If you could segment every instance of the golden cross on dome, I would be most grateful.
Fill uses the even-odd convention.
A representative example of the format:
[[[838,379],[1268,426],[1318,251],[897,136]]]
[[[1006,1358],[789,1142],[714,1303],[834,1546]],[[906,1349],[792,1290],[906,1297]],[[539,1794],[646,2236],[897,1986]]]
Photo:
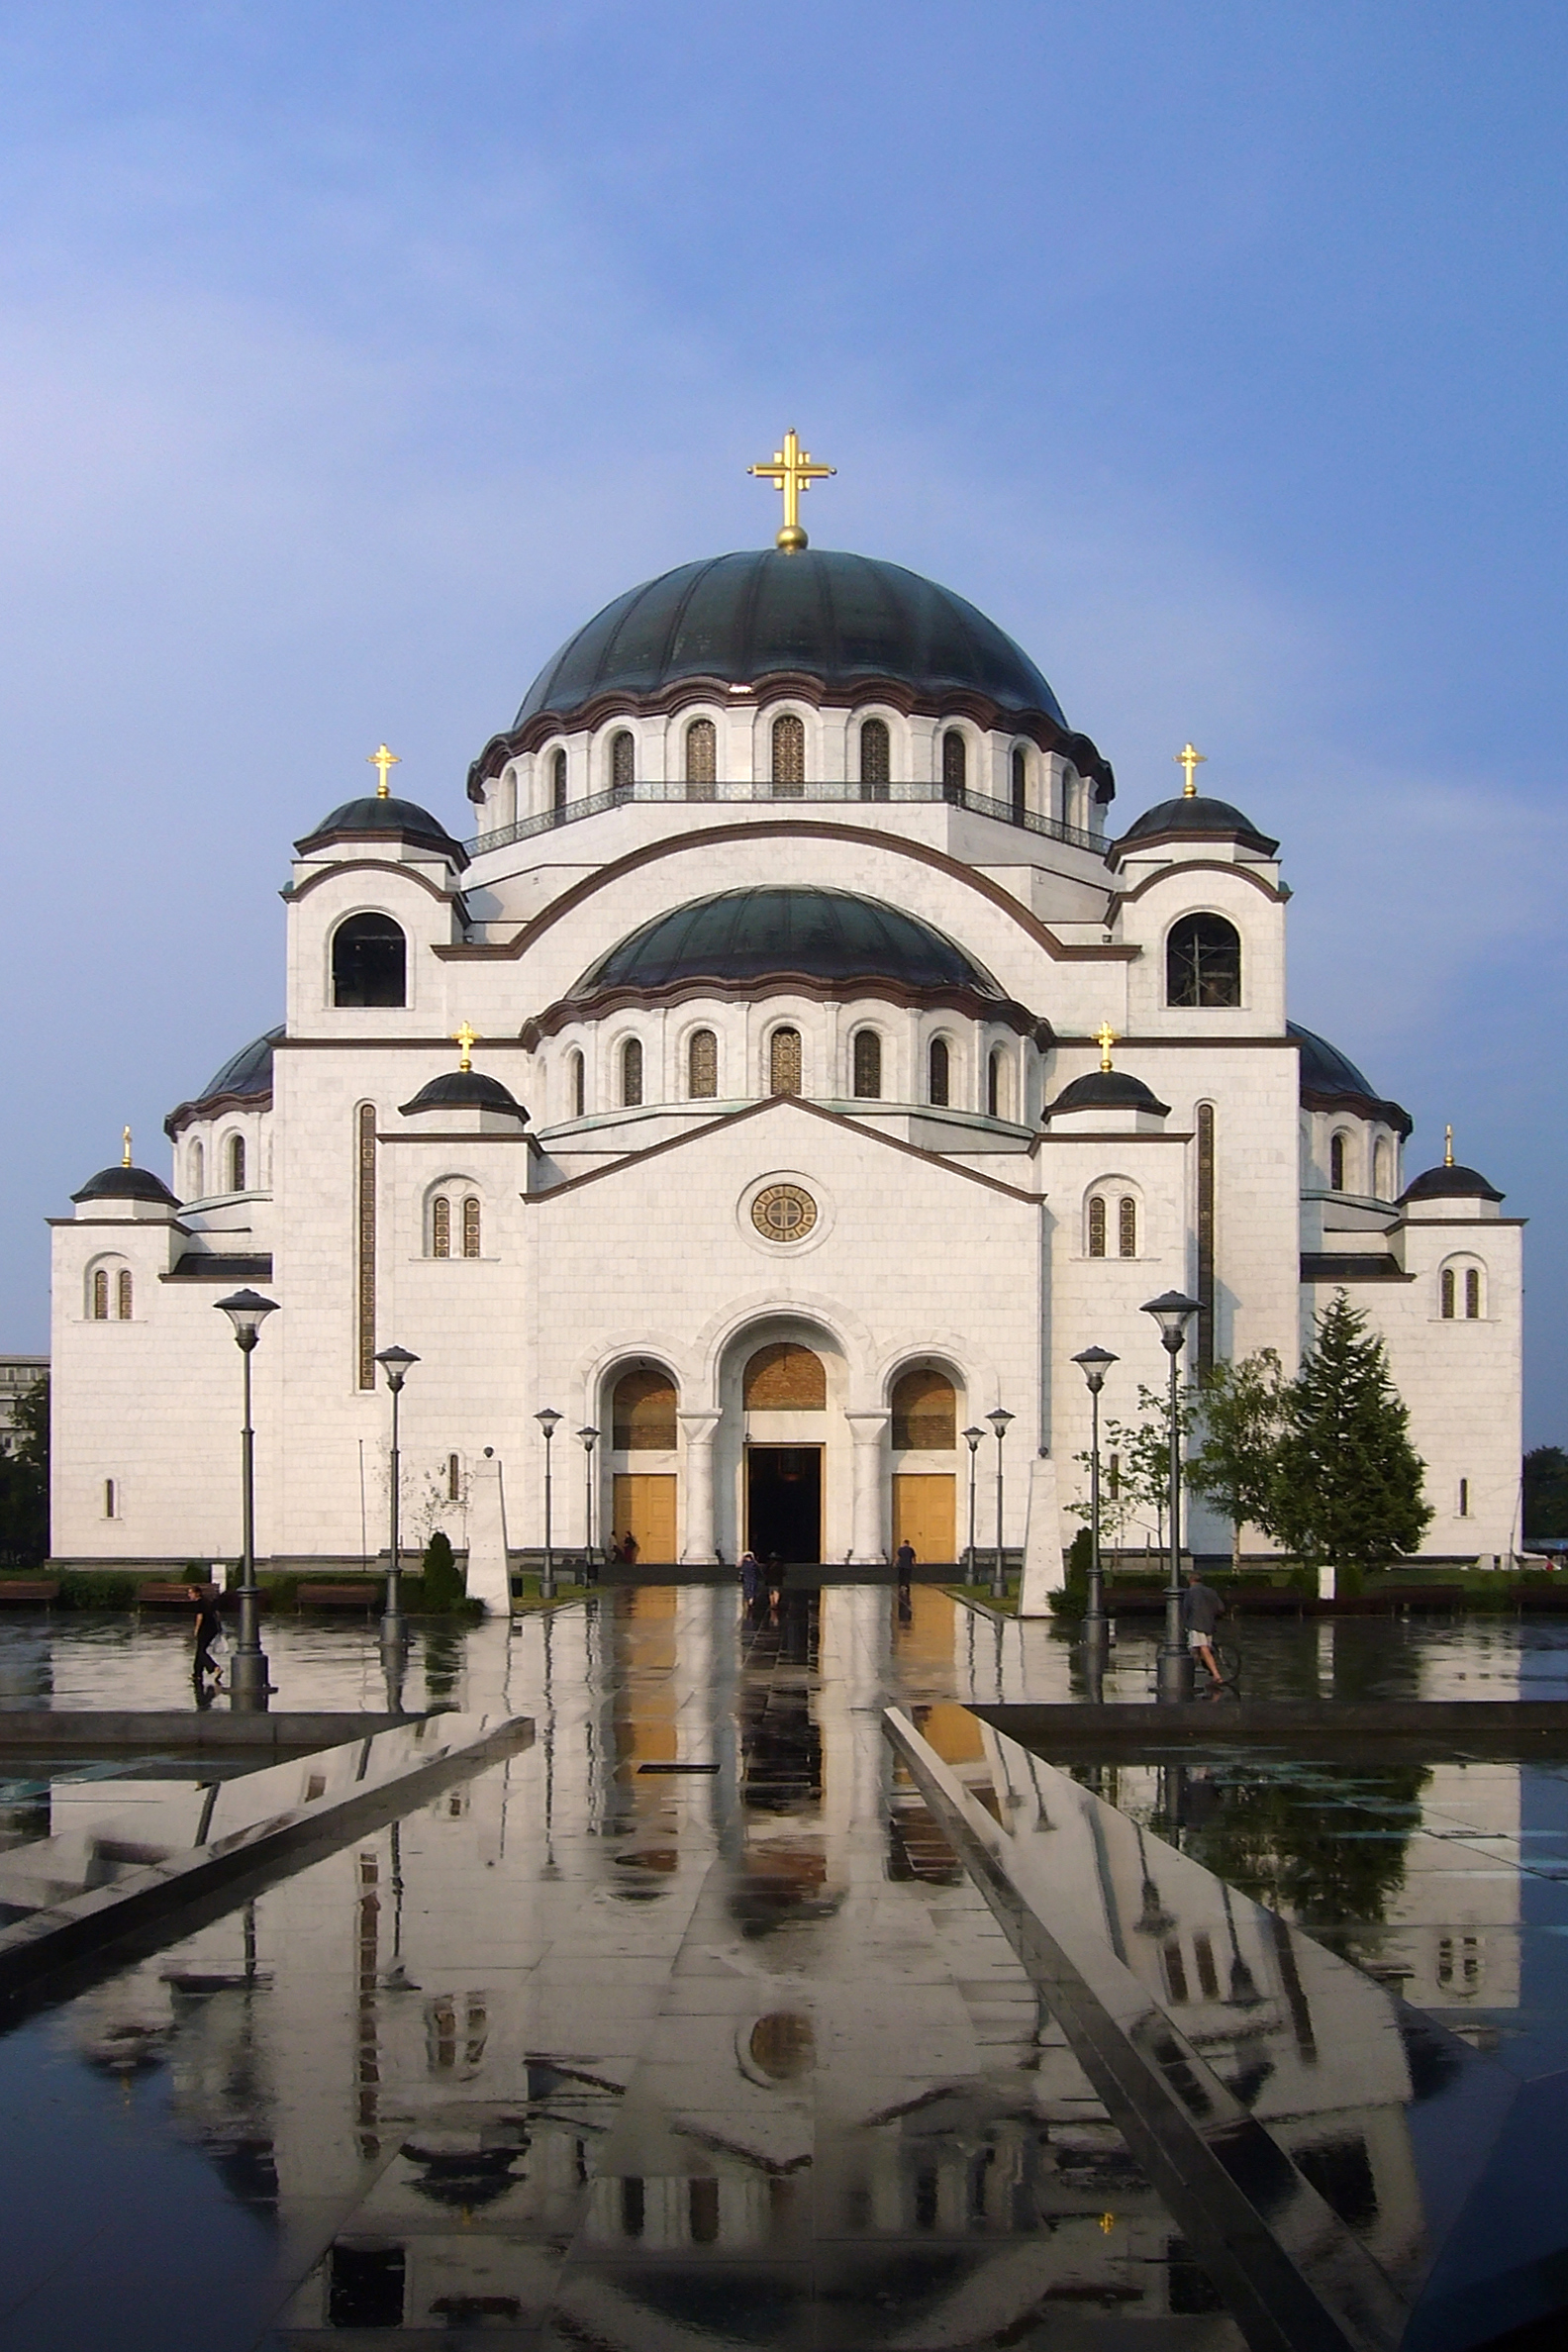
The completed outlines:
[[[1095,1033],[1095,1040],[1101,1049],[1101,1060],[1100,1067],[1103,1074],[1112,1071],[1112,1047],[1116,1040],[1117,1033],[1108,1022],[1104,1022]]]
[[[750,475],[768,480],[783,496],[784,522],[775,539],[778,548],[793,551],[803,549],[808,545],[807,536],[799,521],[799,496],[815,481],[833,476],[836,469],[832,466],[815,463],[807,451],[802,450],[796,431],[792,426],[785,435],[782,448],[774,453],[771,463],[752,464],[747,470]]]
[[[472,1047],[478,1040],[478,1036],[466,1020],[453,1035],[460,1048],[459,1070],[463,1072],[470,1072],[472,1065]]]
[[[129,1168],[133,1165],[132,1132],[130,1126],[126,1126],[123,1130],[123,1149],[122,1166]]]
[[[1445,1140],[1444,1165],[1451,1168],[1454,1164],[1453,1141],[1453,1127],[1448,1124],[1445,1127]]]
[[[367,756],[367,763],[376,766],[378,771],[378,781],[376,797],[384,799],[389,797],[388,773],[391,765],[400,764],[400,756],[392,753],[383,740],[375,753]]]
[[[1207,756],[1198,751],[1189,738],[1180,754],[1173,755],[1175,763],[1183,766],[1185,774],[1183,797],[1191,798],[1196,796],[1195,770],[1197,765],[1207,763]]]

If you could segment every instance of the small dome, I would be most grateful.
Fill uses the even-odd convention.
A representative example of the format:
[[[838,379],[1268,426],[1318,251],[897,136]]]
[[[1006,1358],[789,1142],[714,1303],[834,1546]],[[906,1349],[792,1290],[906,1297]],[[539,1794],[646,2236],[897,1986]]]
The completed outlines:
[[[81,1189],[70,1196],[74,1204],[101,1199],[133,1199],[178,1207],[175,1196],[159,1178],[150,1172],[134,1166],[114,1165],[97,1172]]]
[[[1450,1198],[1459,1199],[1481,1199],[1500,1205],[1506,1197],[1476,1170],[1456,1164],[1440,1164],[1418,1175],[1401,1196],[1400,1206],[1416,1201]]]
[[[1300,1048],[1300,1100],[1305,1108],[1323,1111],[1343,1111],[1387,1124],[1403,1137],[1410,1133],[1413,1124],[1407,1112],[1395,1102],[1378,1097],[1359,1068],[1327,1040],[1293,1022],[1287,1022],[1287,1034]]]
[[[1159,1102],[1146,1084],[1128,1072],[1115,1069],[1108,1071],[1095,1070],[1072,1080],[1054,1102],[1046,1106],[1043,1117],[1048,1119],[1060,1113],[1093,1109],[1114,1110],[1132,1110],[1166,1118],[1170,1107]]]
[[[411,1101],[400,1107],[403,1116],[412,1116],[439,1110],[484,1110],[502,1113],[526,1123],[529,1115],[502,1082],[474,1069],[443,1072],[425,1085]]]
[[[227,1110],[263,1110],[271,1107],[274,1047],[285,1035],[285,1027],[279,1024],[233,1054],[198,1096],[176,1107],[164,1121],[165,1131],[172,1139],[194,1121],[217,1116]]]
[[[400,798],[369,795],[352,800],[336,809],[318,827],[294,844],[300,855],[340,841],[364,838],[386,841],[394,838],[443,854],[459,867],[468,863],[466,853],[435,817],[416,804]]]
[[[1192,797],[1178,797],[1162,802],[1141,815],[1115,843],[1115,855],[1123,854],[1128,846],[1175,838],[1207,838],[1234,840],[1266,857],[1274,857],[1280,843],[1262,833],[1241,811],[1222,800],[1200,795]]]

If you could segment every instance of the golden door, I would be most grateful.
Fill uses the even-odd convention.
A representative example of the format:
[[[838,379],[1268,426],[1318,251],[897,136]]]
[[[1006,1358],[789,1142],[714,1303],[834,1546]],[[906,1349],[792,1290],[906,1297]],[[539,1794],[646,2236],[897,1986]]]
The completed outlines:
[[[613,1540],[619,1542],[630,1532],[637,1542],[638,1562],[669,1564],[676,1558],[676,1476],[672,1474],[615,1474],[613,1497]]]
[[[912,1543],[919,1561],[947,1563],[955,1560],[955,1478],[951,1473],[928,1474],[908,1473],[893,1476],[893,1540],[895,1549],[906,1540]]]

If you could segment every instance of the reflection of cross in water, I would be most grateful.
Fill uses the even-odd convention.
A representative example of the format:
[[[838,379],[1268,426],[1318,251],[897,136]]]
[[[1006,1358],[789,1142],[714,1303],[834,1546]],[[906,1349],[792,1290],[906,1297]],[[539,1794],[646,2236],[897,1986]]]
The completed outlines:
[[[1242,2007],[1256,2006],[1263,1998],[1248,1967],[1241,1954],[1232,1909],[1230,1891],[1227,1883],[1222,1879],[1220,1883],[1225,1918],[1232,1954],[1230,1974],[1230,1999]]]
[[[1166,1935],[1178,1924],[1176,1917],[1162,1907],[1157,1886],[1150,1877],[1142,1825],[1137,1824],[1136,1835],[1140,1862],[1142,1913],[1134,1923],[1134,1931],[1146,1935]]]

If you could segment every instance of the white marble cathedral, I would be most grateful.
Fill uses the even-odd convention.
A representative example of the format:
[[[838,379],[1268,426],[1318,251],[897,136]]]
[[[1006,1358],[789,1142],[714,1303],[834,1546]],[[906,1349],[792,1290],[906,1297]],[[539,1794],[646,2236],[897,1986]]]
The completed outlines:
[[[403,1398],[405,1522],[412,1542],[438,1522],[476,1553],[541,1541],[544,1407],[564,1416],[552,1447],[555,1542],[634,1533],[643,1562],[735,1560],[745,1542],[798,1559],[882,1563],[905,1533],[925,1560],[953,1559],[967,1539],[971,1426],[981,1428],[979,1540],[994,1540],[999,1450],[1006,1539],[1056,1580],[1089,1414],[1075,1352],[1095,1342],[1117,1353],[1104,1408],[1127,1419],[1167,1361],[1143,1302],[1175,1286],[1202,1302],[1189,1354],[1199,1366],[1270,1345],[1293,1368],[1316,1312],[1341,1284],[1382,1330],[1427,1470],[1428,1556],[1488,1559],[1518,1547],[1521,1232],[1485,1177],[1448,1159],[1406,1182],[1407,1114],[1286,1011],[1286,911],[1277,843],[1229,803],[1187,789],[1113,831],[1113,770],[1016,642],[961,597],[893,563],[808,548],[795,502],[810,469],[792,435],[768,474],[786,491],[777,545],[686,564],[620,597],[568,639],[469,770],[470,840],[389,788],[344,803],[299,840],[288,889],[287,1017],[168,1117],[173,1182],[130,1164],[94,1176],[53,1230],[53,1552],[58,1563],[157,1568],[238,1551],[240,1363],[218,1298],[250,1284],[278,1303],[256,1349],[257,1539],[263,1566],[356,1566],[382,1545],[387,1413],[374,1359],[393,1341],[419,1356]],[[1199,1513],[1196,1547],[1223,1550],[1227,1530]],[[1015,1416],[1000,1448],[985,1418],[999,1405]]]

